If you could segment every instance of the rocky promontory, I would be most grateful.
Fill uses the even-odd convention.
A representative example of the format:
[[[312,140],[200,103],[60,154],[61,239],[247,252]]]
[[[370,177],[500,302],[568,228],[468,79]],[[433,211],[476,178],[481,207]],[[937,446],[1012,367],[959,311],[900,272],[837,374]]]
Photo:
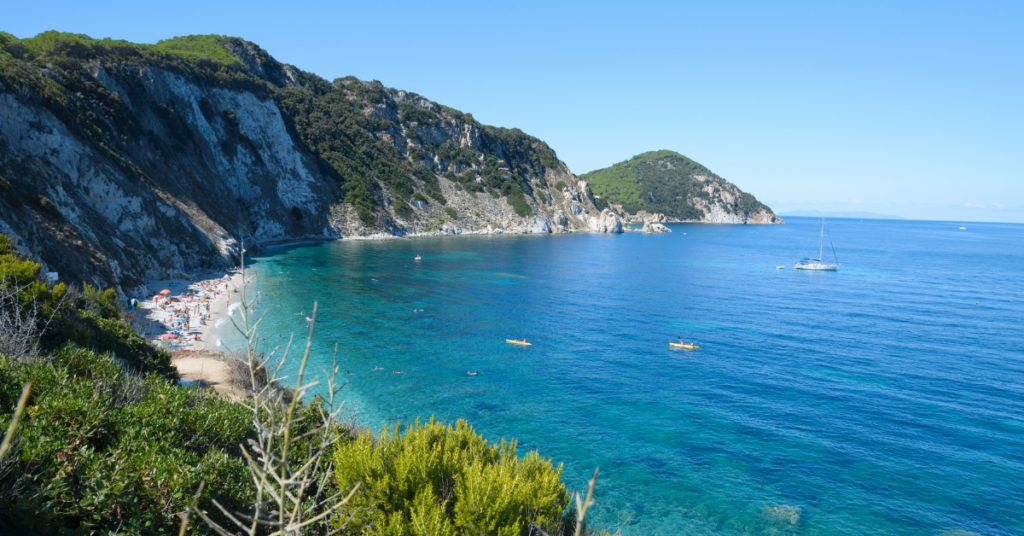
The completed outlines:
[[[781,224],[785,222],[750,194],[745,192],[700,164],[673,151],[654,151],[635,156],[629,160],[615,164],[610,167],[586,173],[580,177],[589,182],[597,195],[610,206],[617,206],[624,212],[634,214],[632,221],[639,223],[648,221],[653,214],[661,214],[665,219],[660,222],[687,222],[741,224]]]

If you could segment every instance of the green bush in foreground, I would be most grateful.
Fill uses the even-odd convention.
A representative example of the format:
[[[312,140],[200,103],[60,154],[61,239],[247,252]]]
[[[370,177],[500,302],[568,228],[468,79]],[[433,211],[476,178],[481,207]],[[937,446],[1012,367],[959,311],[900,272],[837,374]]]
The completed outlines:
[[[69,346],[46,358],[27,363],[0,358],[0,422],[9,422],[22,384],[32,382],[31,396],[17,433],[17,447],[5,462],[9,469],[0,478],[0,532],[33,530],[37,534],[89,534],[110,531],[120,526],[123,534],[176,534],[180,512],[184,512],[201,481],[207,483],[199,506],[209,510],[211,497],[236,510],[251,500],[252,490],[238,446],[252,436],[251,415],[245,407],[217,396],[212,390],[186,389],[156,375],[140,376],[124,368],[109,356]]]
[[[391,434],[386,428],[376,442],[370,433],[363,433],[354,441],[339,445],[334,453],[335,473],[339,489],[349,489],[358,484],[362,485],[342,512],[354,517],[342,534],[372,534],[382,536],[409,536],[427,534],[440,536],[473,535],[520,536],[528,526],[535,525],[552,534],[567,533],[565,529],[571,520],[565,513],[570,501],[565,487],[560,480],[562,466],[555,467],[534,451],[522,457],[516,456],[516,442],[490,445],[462,419],[453,428],[431,419],[427,424],[416,423],[403,434],[398,424]]]

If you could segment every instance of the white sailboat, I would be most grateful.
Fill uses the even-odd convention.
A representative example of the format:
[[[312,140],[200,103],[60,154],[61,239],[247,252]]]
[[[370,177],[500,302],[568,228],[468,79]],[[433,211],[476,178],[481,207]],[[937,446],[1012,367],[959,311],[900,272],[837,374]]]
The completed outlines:
[[[821,234],[819,248],[819,258],[805,258],[795,263],[795,269],[799,270],[816,271],[837,271],[838,267],[838,262],[836,258],[836,264],[826,263],[822,262],[824,227],[824,212],[822,218]],[[835,256],[834,247],[833,248],[834,257]]]
[[[961,230],[966,230],[965,222],[962,222],[962,223],[961,227],[958,228]]]

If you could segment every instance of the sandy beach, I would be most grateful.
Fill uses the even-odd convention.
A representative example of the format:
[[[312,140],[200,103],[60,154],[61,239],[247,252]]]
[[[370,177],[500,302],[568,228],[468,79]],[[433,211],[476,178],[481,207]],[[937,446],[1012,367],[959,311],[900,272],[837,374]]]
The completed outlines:
[[[243,396],[243,392],[231,384],[227,363],[227,353],[216,333],[231,328],[229,311],[239,308],[241,297],[242,273],[232,270],[198,271],[192,279],[173,278],[147,281],[147,285],[155,294],[142,302],[131,312],[139,316],[131,319],[137,331],[155,345],[168,349],[174,356],[173,361],[184,383],[200,382],[213,387],[222,394],[235,398]]]

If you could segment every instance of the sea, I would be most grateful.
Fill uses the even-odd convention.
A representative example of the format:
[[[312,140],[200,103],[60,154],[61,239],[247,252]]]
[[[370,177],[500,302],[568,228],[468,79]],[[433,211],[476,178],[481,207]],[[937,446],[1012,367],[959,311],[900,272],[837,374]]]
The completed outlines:
[[[317,314],[307,377],[327,374],[336,349],[346,415],[372,430],[434,417],[450,423],[466,418],[487,440],[517,439],[520,453],[536,450],[564,466],[562,479],[571,490],[583,489],[596,468],[600,469],[590,527],[628,535],[1024,535],[1024,225],[896,220],[828,219],[823,238],[819,219],[792,217],[778,226],[671,224],[672,233],[453,236],[381,241],[344,240],[277,247],[247,260],[259,297],[259,337],[268,348],[297,340],[283,368],[294,379],[314,302]],[[820,255],[841,265],[837,272],[812,273],[793,270],[795,260]],[[224,347],[239,348],[238,333],[221,332]],[[669,348],[680,339],[697,343],[697,351]],[[528,348],[505,343],[518,337],[533,343]]]

